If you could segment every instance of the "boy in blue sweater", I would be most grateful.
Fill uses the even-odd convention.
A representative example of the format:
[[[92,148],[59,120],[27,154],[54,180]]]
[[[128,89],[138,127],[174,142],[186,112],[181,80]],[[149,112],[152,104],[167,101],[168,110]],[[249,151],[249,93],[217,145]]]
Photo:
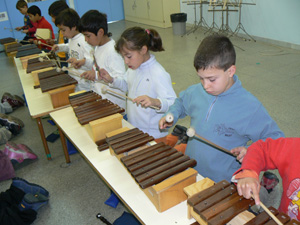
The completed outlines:
[[[217,149],[201,141],[195,137],[189,139],[186,149],[185,154],[198,161],[195,168],[202,176],[208,177],[214,181],[218,182],[225,179],[230,181],[233,173],[241,166],[240,163],[247,151],[246,146],[249,141],[255,142],[260,139],[265,139],[269,137],[275,139],[285,136],[263,106],[253,95],[243,88],[241,83],[236,74],[236,56],[234,48],[231,42],[226,36],[207,36],[199,46],[194,58],[194,66],[197,72],[201,82],[191,86],[186,90],[181,92],[179,96],[166,114],[171,113],[174,117],[173,123],[166,123],[166,117],[161,118],[159,125],[161,130],[176,124],[177,120],[186,116],[191,116],[191,125],[195,130],[197,134],[214,143],[224,148],[228,149],[237,156],[236,158]]]

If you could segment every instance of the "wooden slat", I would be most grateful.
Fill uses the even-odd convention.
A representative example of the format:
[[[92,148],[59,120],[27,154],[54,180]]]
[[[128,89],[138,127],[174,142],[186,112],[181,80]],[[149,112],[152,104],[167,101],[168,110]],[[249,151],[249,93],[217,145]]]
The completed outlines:
[[[140,183],[139,184],[142,189],[144,189],[160,182],[169,177],[185,170],[188,168],[193,167],[197,164],[195,160],[194,159],[190,159],[190,160],[175,166],[172,168],[157,175]]]
[[[211,207],[212,207],[219,202],[224,199],[233,194],[237,192],[235,185],[231,185],[217,192],[213,195],[200,202],[196,205],[194,205],[193,210],[198,214],[202,214],[200,213],[207,209]]]
[[[246,223],[245,225],[256,225],[265,224],[268,220],[272,219],[271,218],[265,211],[261,213],[255,217],[251,220]],[[275,215],[277,215],[279,213],[278,210],[273,207],[269,207],[268,209]]]
[[[131,133],[139,131],[139,130],[138,128],[134,128],[132,129],[131,129],[127,131],[123,132],[108,138],[106,138],[106,140],[108,143],[112,140],[114,140],[127,135]]]
[[[230,221],[233,218],[240,213],[248,209],[249,209],[249,207],[254,205],[255,203],[253,199],[246,199],[240,196],[238,197],[241,197],[241,200],[232,205],[231,207],[226,209],[227,210],[222,211],[216,216],[209,220],[208,223],[210,225],[223,225]]]
[[[187,156],[184,155],[171,161],[160,166],[140,175],[136,177],[135,176],[135,180],[139,183],[151,178],[159,174],[164,171],[169,170],[169,169],[174,167],[182,163],[189,161],[191,159]]]
[[[69,75],[67,74],[62,74],[54,77],[50,77],[45,79],[40,80],[40,84],[41,90],[42,92],[46,92],[51,90],[66,86],[73,84],[77,84],[78,83],[77,80],[76,80]]]
[[[290,221],[290,217],[286,214],[281,212],[277,215],[276,216],[280,222],[282,222],[284,224],[288,223]],[[264,224],[267,225],[277,225],[277,223],[272,219],[270,220],[266,223]]]
[[[151,136],[149,136],[142,139],[139,139],[139,140],[132,143],[127,144],[129,145],[123,146],[117,149],[113,149],[116,155],[117,153],[117,155],[128,151],[129,151],[133,149],[141,146],[149,142],[154,140],[155,139]]]
[[[213,186],[202,191],[194,195],[190,198],[189,197],[188,201],[187,201],[190,206],[193,206],[197,204],[207,198],[213,195],[219,191],[229,186],[231,184],[228,181],[224,180],[220,182],[219,182]]]

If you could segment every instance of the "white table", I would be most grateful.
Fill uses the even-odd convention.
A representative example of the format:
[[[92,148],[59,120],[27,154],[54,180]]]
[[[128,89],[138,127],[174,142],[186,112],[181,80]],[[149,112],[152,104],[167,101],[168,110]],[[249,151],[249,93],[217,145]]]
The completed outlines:
[[[126,169],[116,157],[110,155],[109,150],[101,151],[97,150],[97,146],[89,135],[85,127],[80,125],[71,107],[68,107],[51,113],[49,114],[62,131],[76,147],[81,154],[100,176],[118,196],[122,201],[143,224],[152,225],[188,225],[194,223],[195,219],[187,220],[187,205],[186,201],[183,202],[161,213],[159,213],[153,204],[140,188],[138,184],[134,180]],[[132,125],[123,120],[123,127],[126,126],[132,129]],[[197,180],[203,179],[203,176],[198,175]]]
[[[49,160],[51,160],[51,155],[46,139],[43,127],[41,120],[41,117],[45,116],[52,112],[69,106],[69,105],[56,108],[53,108],[52,101],[51,103],[51,98],[48,92],[42,93],[40,88],[34,89],[34,80],[32,75],[27,73],[25,69],[23,69],[22,64],[20,58],[14,58],[15,64],[18,71],[19,76],[21,83],[23,89],[30,114],[32,118],[36,119],[41,137],[47,158]],[[64,153],[66,158],[66,162],[69,163],[70,161],[68,152],[67,147],[63,145]],[[65,143],[65,140],[62,140],[62,143]]]

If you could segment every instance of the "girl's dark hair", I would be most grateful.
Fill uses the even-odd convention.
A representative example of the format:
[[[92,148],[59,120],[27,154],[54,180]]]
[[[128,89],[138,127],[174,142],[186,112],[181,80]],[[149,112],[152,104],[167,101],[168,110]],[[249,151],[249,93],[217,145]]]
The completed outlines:
[[[143,46],[147,46],[148,50],[150,50],[154,52],[164,51],[161,38],[157,31],[153,29],[146,29],[139,27],[133,27],[125,30],[117,42],[115,46],[116,51],[120,53],[124,47],[130,50],[137,51],[135,50],[140,50]]]
[[[54,17],[58,16],[58,14],[64,10],[69,8],[69,7],[65,1],[59,0],[54,2],[49,6],[48,11],[49,16]]]
[[[31,14],[35,16],[37,13],[40,17],[41,15],[41,11],[39,7],[35,5],[34,5],[30,7],[29,7],[27,11],[28,14]]]
[[[64,10],[60,13],[59,14],[55,19],[55,24],[56,26],[61,25],[69,27],[71,29],[72,27],[76,27],[76,30],[78,30],[80,22],[80,18],[77,12],[73,9],[69,8]]]
[[[20,10],[22,8],[26,6],[28,8],[27,2],[23,0],[19,0],[16,4],[16,9]]]
[[[90,32],[95,34],[96,36],[100,29],[103,29],[104,31],[104,35],[106,35],[109,37],[113,34],[109,33],[108,32],[107,15],[98,11],[99,10],[89,10],[81,17],[79,30],[81,33],[84,32]]]
[[[203,39],[203,40],[199,46],[194,58],[194,66],[197,71],[201,69],[206,70],[204,69],[212,68],[223,69],[225,72],[229,68],[236,63],[236,55],[234,47],[228,37],[224,36],[215,35],[211,35]]]

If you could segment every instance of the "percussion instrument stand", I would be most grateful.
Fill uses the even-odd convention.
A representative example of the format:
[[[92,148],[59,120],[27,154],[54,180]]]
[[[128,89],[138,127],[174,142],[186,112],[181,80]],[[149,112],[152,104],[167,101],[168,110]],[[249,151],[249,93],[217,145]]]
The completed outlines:
[[[199,2],[194,1],[191,3],[192,2],[187,2],[188,6],[189,5],[193,4],[194,6],[194,15],[195,21],[194,19],[194,24],[190,30],[186,32],[186,35],[190,35],[188,34],[193,33],[198,29],[197,25],[196,6],[198,3]]]
[[[213,22],[209,29],[203,34],[210,33],[211,32],[216,33],[214,30],[215,28],[219,30],[219,29],[216,23],[215,22],[215,7],[214,5],[212,10],[208,10],[208,11],[212,11],[213,13]]]
[[[242,3],[243,5],[242,0],[241,1],[239,4],[239,22],[235,30],[231,36],[237,35],[240,30],[244,31],[244,32],[250,39],[247,40],[252,40],[255,42],[257,41],[251,36],[247,33],[244,27],[241,22],[241,13]],[[246,40],[248,39],[244,39]]]
[[[205,28],[209,28],[209,27],[203,16],[203,4],[209,4],[207,3],[209,2],[200,0],[200,6],[199,4],[200,12],[200,21],[198,23],[197,27],[201,27],[200,26]]]

